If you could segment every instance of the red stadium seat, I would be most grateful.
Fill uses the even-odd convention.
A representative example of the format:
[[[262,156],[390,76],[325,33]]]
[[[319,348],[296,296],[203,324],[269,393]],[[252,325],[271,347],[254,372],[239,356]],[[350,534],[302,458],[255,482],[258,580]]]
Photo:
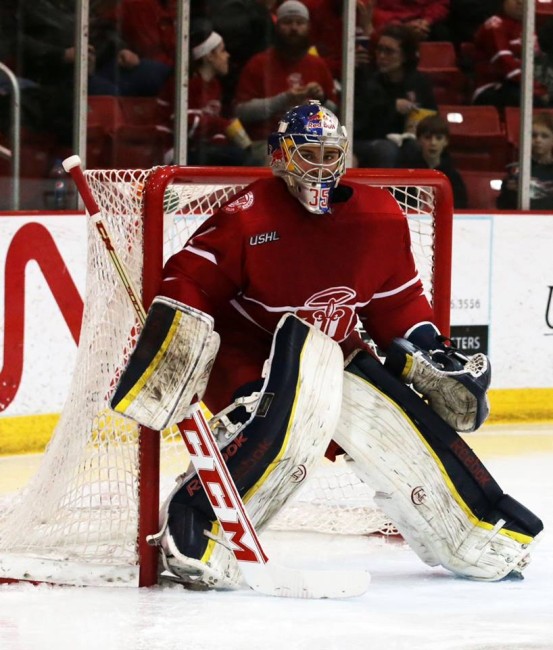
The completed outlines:
[[[450,133],[450,152],[454,161],[459,168],[464,169],[491,170],[503,170],[508,163],[512,161],[511,153],[497,107],[491,106],[439,105],[439,112],[448,122]]]
[[[106,168],[111,167],[111,141],[103,125],[88,122],[87,127],[86,150],[86,167],[91,169]]]
[[[506,134],[508,142],[512,149],[514,157],[518,155],[518,150],[520,138],[520,107],[505,107],[504,114]]]
[[[119,97],[119,103],[125,124],[132,125],[157,125],[160,121],[160,101],[155,97]]]
[[[468,203],[467,208],[471,210],[496,210],[496,201],[500,191],[502,180],[504,174],[492,172],[468,170],[460,170],[460,173],[465,183],[467,189]]]
[[[535,7],[535,19],[537,28],[541,27],[546,21],[553,17],[553,2],[550,0],[536,0]]]
[[[461,65],[464,69],[473,70],[474,68],[476,57],[476,47],[473,41],[465,41],[461,42],[459,47],[460,53],[459,57]]]
[[[171,135],[168,129],[162,127],[141,125],[121,125],[114,133],[112,139],[112,163],[115,168],[144,169],[163,164],[165,152],[171,147]]]
[[[88,100],[87,165],[92,168],[104,167],[127,168],[147,168],[163,163],[164,152],[170,147],[170,132],[168,128],[160,124],[160,105],[157,98],[141,97],[90,96]]]
[[[435,97],[438,104],[448,104],[465,103],[467,90],[467,79],[457,65],[456,53],[452,42],[443,42],[421,42],[419,48],[419,60],[418,69],[431,78]]]
[[[457,58],[455,49],[452,43],[448,41],[434,42],[428,41],[424,41],[419,44],[419,59],[418,68],[422,70],[437,68],[457,68]]]
[[[107,134],[112,134],[118,126],[124,123],[124,116],[118,98],[114,96],[104,95],[88,96],[88,123],[102,126]]]

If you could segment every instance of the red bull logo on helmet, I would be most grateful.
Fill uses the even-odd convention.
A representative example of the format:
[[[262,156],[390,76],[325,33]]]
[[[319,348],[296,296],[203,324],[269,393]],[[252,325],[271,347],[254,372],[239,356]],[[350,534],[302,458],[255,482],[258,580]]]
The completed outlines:
[[[338,121],[336,117],[325,110],[323,108],[308,118],[306,126],[308,130],[315,131],[320,135],[334,134],[338,126]]]
[[[322,131],[324,115],[322,111],[318,111],[318,112],[314,114],[309,116],[306,124],[306,128],[310,131]]]

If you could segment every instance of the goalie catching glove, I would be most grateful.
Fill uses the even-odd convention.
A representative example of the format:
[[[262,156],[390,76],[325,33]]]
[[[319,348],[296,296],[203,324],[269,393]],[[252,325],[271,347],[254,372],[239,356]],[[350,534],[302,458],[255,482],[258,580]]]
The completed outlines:
[[[433,410],[448,424],[458,432],[472,432],[479,428],[489,415],[489,405],[486,393],[491,379],[491,367],[487,357],[480,353],[467,357],[452,348],[446,348],[426,351],[406,339],[395,338],[387,351],[385,367],[406,383],[411,385],[426,399]]]

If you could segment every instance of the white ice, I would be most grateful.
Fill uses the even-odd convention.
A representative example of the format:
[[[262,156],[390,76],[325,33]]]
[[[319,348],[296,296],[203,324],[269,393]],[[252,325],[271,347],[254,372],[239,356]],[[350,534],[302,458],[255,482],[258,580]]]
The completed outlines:
[[[144,589],[76,588],[20,585],[0,585],[0,650],[220,650],[280,650],[284,649],[351,650],[508,650],[553,649],[553,475],[553,449],[550,442],[538,451],[534,448],[512,456],[492,456],[484,460],[504,490],[538,514],[545,521],[545,535],[535,551],[524,581],[492,583],[472,582],[454,578],[444,570],[426,567],[405,545],[361,538],[345,541],[337,537],[282,533],[267,534],[263,539],[274,558],[291,566],[344,567],[370,570],[372,581],[367,594],[353,599],[313,601],[266,597],[247,590],[232,592],[189,592],[176,585]]]

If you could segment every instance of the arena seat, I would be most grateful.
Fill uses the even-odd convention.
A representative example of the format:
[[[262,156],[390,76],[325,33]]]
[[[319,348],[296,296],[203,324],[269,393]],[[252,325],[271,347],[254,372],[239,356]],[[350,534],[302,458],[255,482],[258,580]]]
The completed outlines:
[[[553,2],[550,0],[536,0],[535,5],[535,15],[536,27],[539,28],[550,19],[553,17]]]
[[[419,44],[419,61],[418,65],[419,69],[448,68],[452,68],[457,67],[457,61],[455,49],[453,43],[449,41],[424,41]]]
[[[111,161],[111,141],[102,124],[88,122],[86,136],[86,168],[99,168],[108,167]]]
[[[144,169],[163,164],[165,152],[171,147],[171,134],[169,130],[163,127],[158,127],[154,125],[130,125],[126,124],[118,127],[112,137],[112,163],[115,168]]]
[[[136,97],[119,97],[119,103],[125,124],[134,125],[155,125],[160,123],[161,111],[161,105],[159,101],[156,97]]]
[[[113,133],[117,127],[125,122],[125,120],[118,97],[109,95],[89,95],[87,102],[87,115],[89,124],[98,125],[102,126],[107,134]]]
[[[161,124],[163,115],[157,97],[148,97],[88,96],[87,165],[92,168],[104,167],[127,168],[146,168],[163,163],[163,154],[170,146],[170,130]]]
[[[467,191],[468,203],[467,208],[471,210],[496,210],[496,201],[500,191],[502,180],[504,174],[479,170],[459,170],[462,177],[465,183]]]
[[[447,120],[450,131],[450,153],[457,166],[462,169],[493,170],[503,170],[508,163],[512,161],[511,152],[498,110],[495,106],[439,105],[439,113]]]
[[[466,77],[457,65],[457,57],[455,49],[452,43],[448,41],[438,42],[421,42],[419,46],[419,57],[418,70],[431,78],[435,97],[438,104],[448,104],[465,103],[468,85]]]

